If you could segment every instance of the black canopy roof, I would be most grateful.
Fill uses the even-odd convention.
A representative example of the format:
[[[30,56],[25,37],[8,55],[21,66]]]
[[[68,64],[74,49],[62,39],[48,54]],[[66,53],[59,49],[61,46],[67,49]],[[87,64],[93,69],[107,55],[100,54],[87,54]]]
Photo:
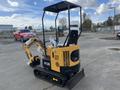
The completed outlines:
[[[61,1],[63,2],[60,2],[50,6],[44,8],[44,11],[47,11],[57,13],[61,11],[68,10],[68,6],[69,8],[70,9],[80,7],[80,6],[66,1]]]

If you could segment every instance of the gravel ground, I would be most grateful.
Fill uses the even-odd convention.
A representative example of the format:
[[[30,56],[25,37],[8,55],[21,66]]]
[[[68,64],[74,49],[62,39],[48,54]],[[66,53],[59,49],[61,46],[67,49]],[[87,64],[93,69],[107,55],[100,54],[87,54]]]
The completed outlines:
[[[81,63],[85,70],[85,74],[86,76],[72,89],[75,90],[119,90],[120,88],[120,49],[119,51],[120,45],[120,41],[115,39],[114,36],[115,35],[109,34],[110,35],[104,34],[88,33],[84,33],[80,39],[79,38],[79,43],[81,47]],[[56,86],[50,83],[40,79],[35,78],[33,74],[33,69],[28,66],[26,64],[28,60],[25,55],[23,50],[22,47],[21,43],[17,42],[13,42],[15,41],[11,39],[0,39],[0,90],[67,90],[67,89]],[[114,49],[111,48],[118,48],[118,50]]]

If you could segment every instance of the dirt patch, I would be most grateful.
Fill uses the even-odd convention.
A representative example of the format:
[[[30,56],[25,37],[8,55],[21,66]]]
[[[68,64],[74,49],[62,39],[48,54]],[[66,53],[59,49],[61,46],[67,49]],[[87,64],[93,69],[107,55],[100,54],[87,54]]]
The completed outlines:
[[[118,51],[120,51],[120,48],[109,48],[109,50]]]
[[[110,40],[119,40],[115,37],[103,37],[105,38],[101,38],[99,39]]]

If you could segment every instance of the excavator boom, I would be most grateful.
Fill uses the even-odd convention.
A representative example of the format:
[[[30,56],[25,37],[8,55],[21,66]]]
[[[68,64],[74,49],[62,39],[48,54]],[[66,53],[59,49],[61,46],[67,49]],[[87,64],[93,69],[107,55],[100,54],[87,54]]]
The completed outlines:
[[[41,57],[37,56],[33,56],[33,55],[30,49],[32,45],[36,45],[38,49],[39,52],[43,55],[44,55],[44,46],[42,42],[42,41],[37,38],[33,37],[35,38],[30,38],[27,42],[23,44],[23,48],[27,56],[27,57],[29,60],[28,64],[33,67],[40,64],[40,61]]]

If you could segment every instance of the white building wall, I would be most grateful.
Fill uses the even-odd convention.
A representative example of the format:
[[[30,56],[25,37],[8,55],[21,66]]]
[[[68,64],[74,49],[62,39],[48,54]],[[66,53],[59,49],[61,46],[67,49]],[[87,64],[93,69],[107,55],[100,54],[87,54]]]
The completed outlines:
[[[13,25],[0,25],[0,32],[5,31],[13,31]]]
[[[97,28],[96,31],[101,32],[111,33],[114,32],[114,28],[116,33],[119,31],[120,31],[120,25],[115,25],[117,26],[113,26],[103,27]]]

